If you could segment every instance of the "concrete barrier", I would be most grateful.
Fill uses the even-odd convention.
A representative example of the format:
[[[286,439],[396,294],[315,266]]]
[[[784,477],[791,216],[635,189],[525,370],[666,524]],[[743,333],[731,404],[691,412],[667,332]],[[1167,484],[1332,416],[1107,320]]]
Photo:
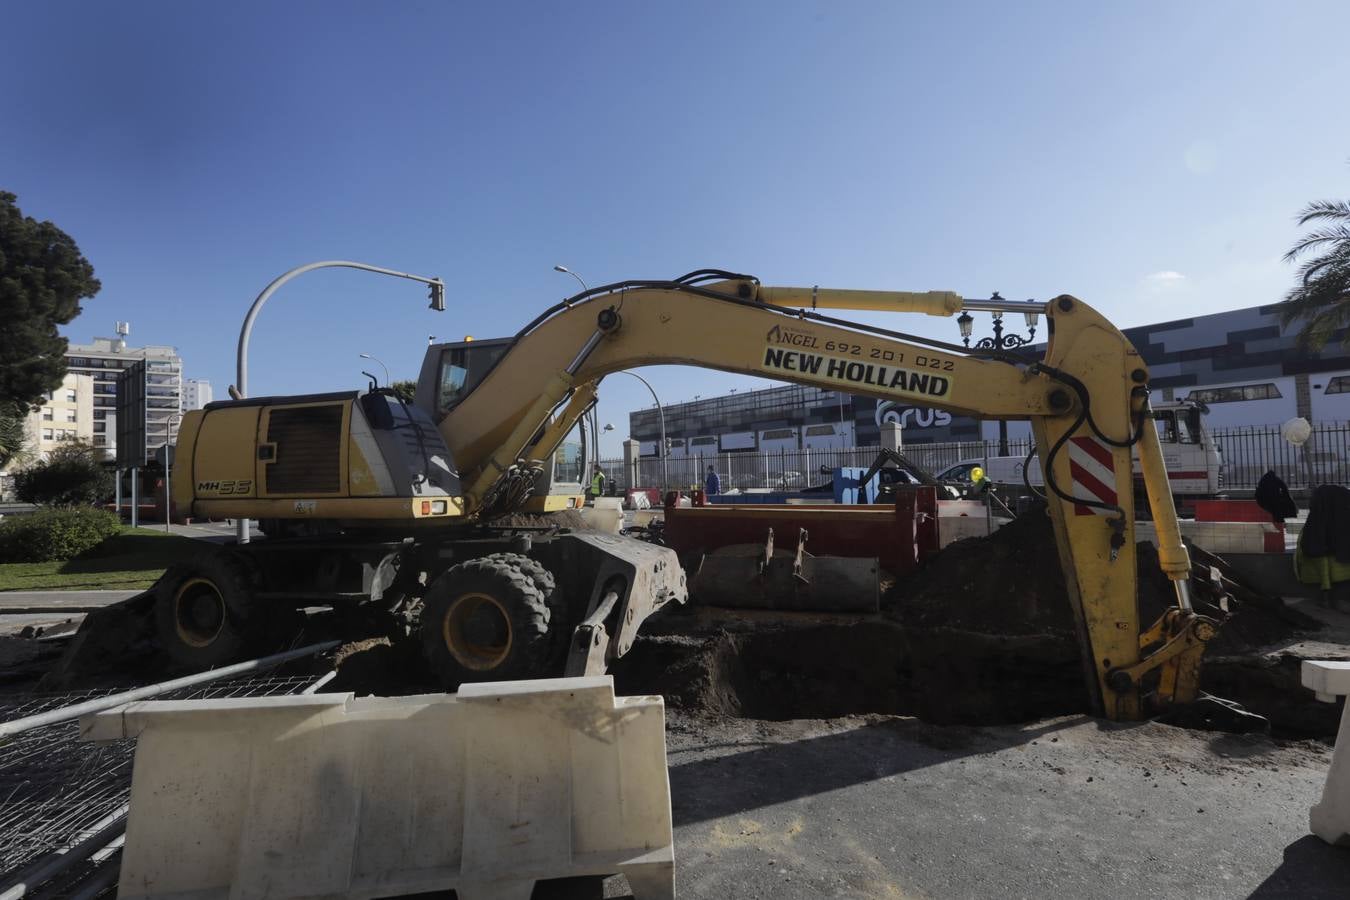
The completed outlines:
[[[529,898],[536,879],[624,873],[637,900],[674,897],[674,860],[661,697],[615,698],[610,676],[464,685],[457,695],[357,699],[351,694],[136,703],[81,720],[86,740],[137,739],[130,810],[118,892],[120,898],[195,897],[372,898],[455,888],[461,900]]]
[[[1350,846],[1350,701],[1343,711],[1335,745],[1335,749],[1320,803],[1313,806],[1310,815],[1310,827],[1313,833],[1331,845]],[[1333,703],[1337,697],[1350,697],[1350,661],[1303,661],[1301,675],[1303,685],[1315,692],[1317,699]]]

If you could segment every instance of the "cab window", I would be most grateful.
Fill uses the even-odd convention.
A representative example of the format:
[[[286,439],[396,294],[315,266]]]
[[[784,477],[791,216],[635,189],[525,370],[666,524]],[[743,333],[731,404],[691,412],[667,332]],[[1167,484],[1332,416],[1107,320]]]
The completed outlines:
[[[1177,417],[1178,428],[1180,443],[1187,444],[1200,444],[1200,414],[1199,410],[1192,409]]]
[[[462,397],[467,379],[468,370],[463,364],[464,350],[446,350],[442,358],[438,390],[437,407],[441,412],[446,412],[455,406]]]
[[[505,340],[467,342],[458,346],[451,346],[442,351],[437,383],[437,409],[440,414],[446,414],[473,391],[504,353],[509,349],[510,341]]]
[[[1165,443],[1178,443],[1177,421],[1174,411],[1169,411],[1154,412],[1155,425],[1157,429],[1160,442]]]

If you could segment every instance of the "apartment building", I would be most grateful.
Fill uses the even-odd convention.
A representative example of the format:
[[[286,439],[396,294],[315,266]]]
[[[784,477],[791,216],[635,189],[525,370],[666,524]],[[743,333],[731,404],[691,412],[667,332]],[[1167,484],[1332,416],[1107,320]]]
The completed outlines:
[[[28,453],[11,466],[20,464],[27,460],[46,459],[53,450],[72,440],[93,441],[93,380],[87,376],[68,373],[59,388],[46,394],[39,407],[30,413],[24,422]]]
[[[182,382],[182,412],[201,409],[213,401],[213,388],[209,381],[197,379],[187,379]]]
[[[139,347],[129,346],[125,338],[129,330],[124,323],[119,323],[115,337],[95,337],[91,344],[70,344],[66,355],[69,372],[92,379],[92,439],[94,446],[112,458],[116,450],[116,390],[118,377],[122,371],[143,360],[146,364],[147,378],[146,444],[142,458],[151,460],[157,447],[175,441],[183,407],[182,384],[182,362],[174,347],[150,345]]]

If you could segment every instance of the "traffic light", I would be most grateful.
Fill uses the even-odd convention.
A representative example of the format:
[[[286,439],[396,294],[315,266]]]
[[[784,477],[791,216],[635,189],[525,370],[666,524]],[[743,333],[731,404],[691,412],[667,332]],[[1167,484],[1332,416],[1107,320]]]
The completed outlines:
[[[438,280],[429,283],[429,308],[438,311],[445,311],[445,284]]]

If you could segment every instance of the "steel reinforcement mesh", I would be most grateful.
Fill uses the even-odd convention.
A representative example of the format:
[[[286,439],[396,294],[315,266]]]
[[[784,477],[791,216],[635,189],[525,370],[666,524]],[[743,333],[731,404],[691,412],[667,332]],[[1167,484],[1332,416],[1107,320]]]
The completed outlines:
[[[135,740],[94,743],[79,740],[79,721],[70,721],[26,730],[0,744],[0,886],[7,886],[18,873],[49,853],[66,848],[91,835],[101,822],[128,804]],[[269,676],[242,678],[194,686],[151,698],[157,700],[182,700],[298,694],[315,681],[314,676]],[[116,690],[0,696],[0,722],[9,722],[116,692]],[[84,864],[32,896],[58,897],[73,893],[101,871],[98,865]],[[104,865],[115,865],[119,854],[111,854]]]

